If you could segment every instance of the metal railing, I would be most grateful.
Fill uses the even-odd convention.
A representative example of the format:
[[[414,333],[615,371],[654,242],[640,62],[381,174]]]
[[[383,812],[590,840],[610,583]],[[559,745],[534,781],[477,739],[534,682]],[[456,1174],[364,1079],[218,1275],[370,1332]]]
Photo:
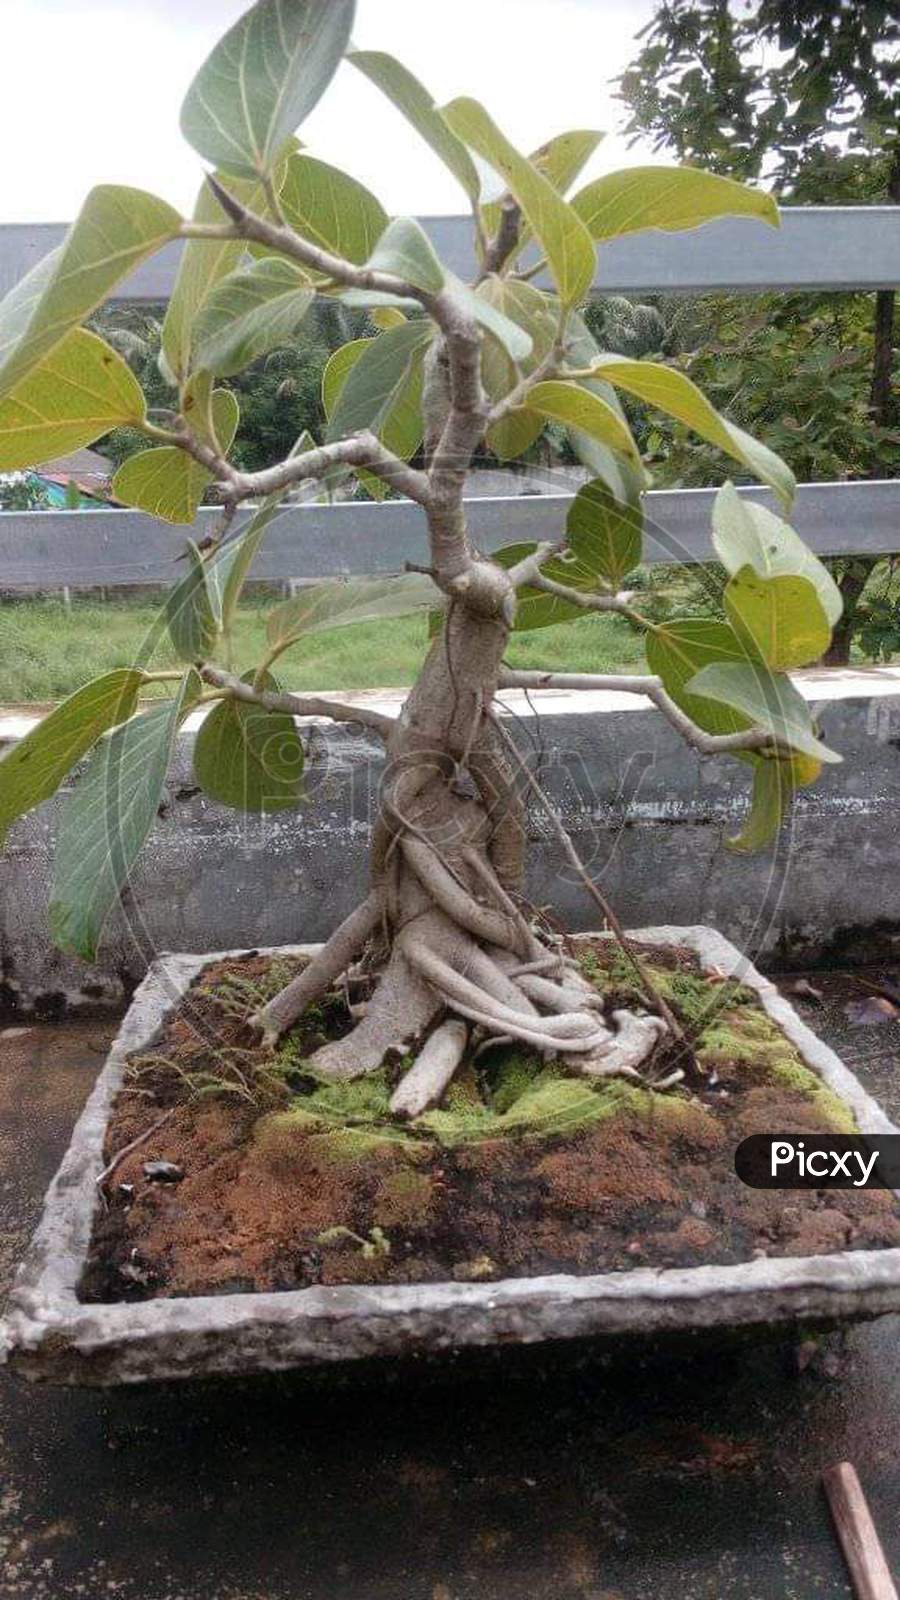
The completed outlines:
[[[707,294],[715,292],[868,291],[900,284],[900,206],[785,209],[777,231],[746,217],[722,220],[685,233],[647,233],[616,239],[600,249],[594,292]],[[136,511],[0,512],[0,591],[169,583],[185,534]],[[297,504],[285,510],[265,542],[252,574],[261,580],[314,579],[334,574],[398,571],[406,560],[422,559],[424,532],[421,510],[408,501]],[[900,550],[900,480],[804,484],[798,493],[796,526],[818,554],[887,554]],[[468,510],[473,539],[487,553],[513,541],[559,537],[572,495],[551,493],[471,499]],[[647,562],[708,559],[712,490],[658,491],[647,495]],[[4,292],[63,237],[62,224],[0,225],[0,291]],[[130,302],[163,300],[171,289],[180,246],[170,246],[140,268],[121,288],[118,298]],[[472,272],[471,226],[465,217],[422,218],[444,261],[461,276]],[[200,533],[217,512],[203,508],[197,518]],[[772,504],[767,492],[748,487],[740,492]]]

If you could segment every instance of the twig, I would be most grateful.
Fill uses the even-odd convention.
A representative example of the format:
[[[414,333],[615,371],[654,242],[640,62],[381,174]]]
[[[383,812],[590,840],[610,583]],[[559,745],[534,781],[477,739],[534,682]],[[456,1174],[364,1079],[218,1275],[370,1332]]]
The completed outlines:
[[[823,1485],[850,1575],[857,1600],[898,1600],[898,1592],[893,1580],[855,1468],[850,1462],[842,1462],[829,1467],[823,1474]]]
[[[672,1035],[686,1049],[690,1048],[684,1032],[665,999],[658,991],[639,956],[626,936],[616,913],[590,876],[576,849],[558,813],[541,785],[521,756],[515,743],[494,712],[489,715],[529,787],[538,799],[551,822],[570,863],[580,880],[601,911],[617,942],[635,970],[643,990],[671,1031]]]
[[[108,1203],[105,1191],[109,1181],[127,1156],[144,1143],[172,1117],[177,1107],[171,1107],[157,1119],[146,1129],[118,1151],[96,1179],[96,1186],[104,1201]]]

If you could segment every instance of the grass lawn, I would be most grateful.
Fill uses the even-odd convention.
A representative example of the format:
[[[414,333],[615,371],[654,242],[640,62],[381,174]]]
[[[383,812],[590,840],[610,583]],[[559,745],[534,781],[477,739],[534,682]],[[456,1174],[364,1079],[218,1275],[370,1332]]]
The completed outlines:
[[[136,662],[159,669],[176,663],[165,631],[159,628],[159,605],[133,599],[104,603],[75,599],[69,612],[58,599],[0,602],[0,704],[56,702],[99,673]],[[426,618],[419,616],[365,624],[314,636],[293,646],[278,663],[276,671],[285,688],[297,690],[356,689],[404,686],[412,682],[427,649]],[[511,665],[575,671],[645,671],[642,639],[619,617],[593,616],[513,637],[507,654]],[[249,599],[240,609],[235,630],[236,665],[241,672],[257,664],[265,647],[265,618],[274,601]]]

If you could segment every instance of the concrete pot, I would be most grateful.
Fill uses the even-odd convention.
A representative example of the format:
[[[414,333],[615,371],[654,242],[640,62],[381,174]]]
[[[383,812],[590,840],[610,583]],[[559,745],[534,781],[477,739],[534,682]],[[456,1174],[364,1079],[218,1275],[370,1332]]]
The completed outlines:
[[[47,1195],[43,1216],[12,1290],[9,1315],[0,1328],[0,1356],[29,1379],[105,1385],[207,1375],[241,1374],[445,1352],[474,1347],[749,1326],[795,1321],[862,1318],[900,1309],[900,1248],[661,1270],[644,1268],[587,1276],[557,1275],[481,1283],[427,1283],[423,1285],[314,1287],[293,1291],[166,1299],[135,1304],[81,1304],[76,1294],[97,1207],[105,1130],[128,1056],[153,1040],[170,1009],[215,955],[160,956],[138,991]],[[642,929],[631,937],[650,943],[683,944],[695,950],[702,965],[736,977],[758,992],[762,1004],[814,1071],[852,1110],[862,1132],[887,1133],[898,1131],[837,1056],[815,1036],[776,989],[720,934],[703,926]],[[281,953],[311,953],[317,946],[285,947]]]

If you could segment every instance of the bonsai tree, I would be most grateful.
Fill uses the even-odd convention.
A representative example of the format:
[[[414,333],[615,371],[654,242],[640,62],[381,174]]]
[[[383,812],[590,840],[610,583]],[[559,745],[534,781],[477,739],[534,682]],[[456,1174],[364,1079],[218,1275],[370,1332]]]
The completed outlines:
[[[223,511],[214,537],[187,546],[186,565],[161,614],[184,668],[160,673],[137,664],[98,677],[53,711],[0,762],[0,825],[44,801],[90,752],[61,824],[50,918],[59,946],[88,959],[153,825],[178,725],[198,705],[206,712],[195,746],[196,780],[213,800],[252,811],[302,807],[304,752],[296,717],[313,715],[363,725],[385,740],[386,762],[366,896],[301,973],[251,1020],[272,1045],[320,995],[360,964],[377,979],[353,1031],[316,1052],[315,1071],[343,1079],[374,1071],[391,1051],[414,1052],[392,1108],[409,1116],[437,1103],[470,1044],[499,1038],[524,1042],[588,1075],[638,1074],[675,1018],[646,984],[647,1009],[605,1019],[594,990],[523,898],[526,798],[544,805],[588,891],[617,925],[494,707],[500,689],[613,687],[648,696],[700,756],[737,756],[752,776],[753,802],[737,850],[770,842],[793,793],[839,757],[823,746],[787,670],[821,658],[841,606],[833,581],[784,520],[722,487],[712,537],[727,574],[727,624],[706,619],[647,624],[623,583],[640,562],[645,471],[620,396],[668,412],[774,491],[787,514],[795,485],[778,456],[720,416],[685,376],[660,364],[603,352],[578,312],[595,280],[597,246],[629,232],[693,227],[727,213],[778,225],[771,197],[693,168],[641,168],[599,177],[565,199],[600,135],[581,129],[555,136],[529,157],[519,154],[479,102],[463,97],[438,110],[427,91],[395,58],[350,44],[354,0],[259,0],[223,38],[193,81],[182,109],[182,131],[208,167],[191,221],[151,194],[123,187],[95,187],[66,239],[0,305],[0,470],[11,470],[91,442],[114,427],[138,428],[153,446],[122,464],[113,487],[120,500],[174,523],[192,524],[201,496],[212,488]],[[396,578],[319,584],[272,609],[264,659],[244,678],[230,670],[229,637],[242,584],[281,504],[310,479],[330,488],[352,472],[375,493],[406,496],[421,509],[422,563]],[[368,189],[299,146],[295,134],[344,59],[382,90],[457,177],[472,213],[475,277],[465,284],[442,262],[416,220],[388,217]],[[375,334],[342,345],[324,372],[325,439],[301,438],[287,457],[248,473],[230,461],[238,402],[218,381],[293,339],[316,301],[368,311]],[[309,631],[419,609],[432,616],[432,646],[398,720],[342,700],[281,692],[277,659]],[[466,471],[484,439],[505,460],[523,453],[549,421],[562,425],[592,476],[573,500],[563,543],[511,544],[490,559],[473,545],[466,522]],[[83,324],[136,265],[176,238],[185,244],[162,335],[161,368],[173,394],[168,410],[151,412],[125,360]],[[504,664],[510,635],[588,612],[618,612],[645,630],[651,677],[620,678],[512,671]],[[143,710],[136,701],[150,682],[167,690]]]

